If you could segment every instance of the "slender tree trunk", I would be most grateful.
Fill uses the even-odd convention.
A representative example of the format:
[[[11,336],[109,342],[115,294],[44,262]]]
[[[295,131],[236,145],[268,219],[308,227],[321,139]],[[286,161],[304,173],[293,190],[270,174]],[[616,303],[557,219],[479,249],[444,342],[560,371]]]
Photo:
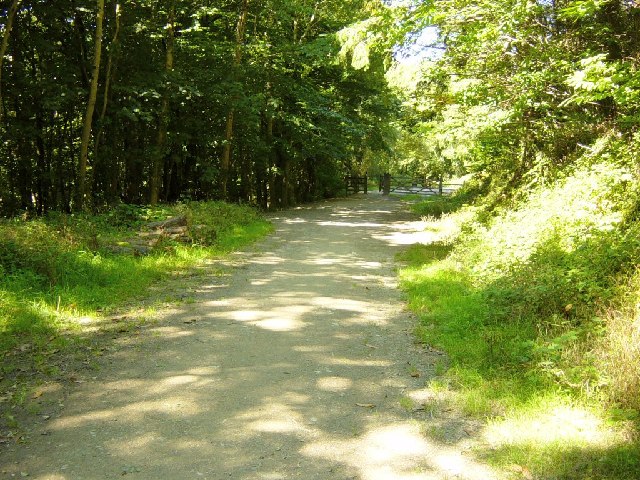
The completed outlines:
[[[78,209],[83,209],[89,193],[87,187],[89,183],[87,179],[88,150],[91,135],[93,116],[97,97],[98,83],[100,67],[102,47],[102,37],[104,13],[104,0],[97,0],[96,31],[95,38],[94,61],[89,94],[89,98],[86,111],[80,149],[78,196]]]
[[[78,65],[80,73],[80,77],[83,88],[89,88],[90,83],[89,74],[87,70],[87,66],[88,62],[87,53],[86,38],[87,36],[81,12],[77,9],[74,19],[74,25],[75,27],[74,32],[76,36]]]
[[[315,3],[314,10],[311,16],[308,21],[305,29],[301,35],[299,35],[299,29],[298,20],[294,18],[293,39],[294,43],[302,43],[306,38],[309,34],[317,21],[317,16],[319,12],[320,1]]]
[[[269,209],[277,209],[281,207],[280,196],[278,186],[279,185],[278,180],[280,177],[280,171],[278,168],[278,155],[277,146],[274,139],[275,120],[271,115],[268,119],[267,130],[267,145],[269,146],[268,165],[269,202]]]
[[[164,160],[167,141],[167,132],[169,120],[169,93],[166,87],[163,95],[159,121],[159,125],[156,146],[156,150],[153,156],[153,161],[150,182],[150,201],[151,205],[156,205],[160,197],[160,190],[162,182],[162,167]],[[170,7],[167,27],[166,46],[165,71],[167,75],[173,70],[174,62],[175,34],[175,5],[173,2]]]
[[[3,35],[2,42],[0,46],[0,123],[3,121],[5,112],[4,111],[4,103],[2,91],[2,76],[3,62],[9,43],[9,41],[14,19],[20,4],[22,0],[13,0],[6,19],[5,28]]]
[[[234,107],[235,99],[233,99],[232,104],[228,113],[226,122],[225,141],[221,162],[222,188],[222,197],[226,199],[227,195],[231,159],[231,155],[234,127],[234,118],[235,114]],[[249,0],[243,0],[242,7],[239,16],[236,29],[236,43],[233,66],[233,79],[236,79],[238,69],[241,63],[247,22]]]
[[[102,178],[103,182],[102,187],[104,191],[104,198],[109,203],[113,203],[118,197],[117,189],[119,166],[117,157],[112,156],[108,159],[102,159],[100,155],[100,150],[102,147],[102,139],[105,128],[105,119],[109,102],[111,97],[112,85],[115,77],[117,58],[119,51],[121,24],[121,17],[122,9],[120,3],[115,3],[115,28],[109,49],[109,53],[106,66],[102,104],[98,121],[94,144],[94,157],[96,164],[95,172]]]
[[[95,158],[98,157],[100,142],[104,128],[103,122],[106,115],[110,93],[110,89],[111,85],[114,68],[114,56],[118,48],[119,44],[121,9],[120,4],[115,4],[115,30],[110,47],[107,63],[103,99],[98,124],[99,125],[95,141],[94,150]]]

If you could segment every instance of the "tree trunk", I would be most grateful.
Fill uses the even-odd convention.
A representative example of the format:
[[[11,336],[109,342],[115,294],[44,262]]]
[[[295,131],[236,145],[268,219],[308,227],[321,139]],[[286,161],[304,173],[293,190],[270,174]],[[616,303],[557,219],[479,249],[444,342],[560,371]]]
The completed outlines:
[[[169,119],[169,92],[165,85],[162,101],[156,145],[156,150],[153,156],[153,161],[150,182],[150,204],[155,206],[158,202],[160,197],[160,190],[162,182],[162,167],[164,160],[167,141],[167,134]],[[175,29],[175,5],[173,2],[170,6],[167,28],[166,45],[165,72],[168,76],[173,69],[174,63]]]
[[[105,120],[108,107],[111,98],[112,86],[115,77],[117,58],[119,51],[122,9],[120,4],[116,2],[114,19],[115,21],[115,27],[109,50],[105,73],[104,88],[101,111],[97,123],[97,130],[94,143],[95,175],[100,178],[102,184],[100,186],[104,195],[105,202],[112,205],[118,198],[118,174],[120,167],[118,157],[113,155],[101,156],[100,153],[102,146],[103,133],[105,129]],[[94,181],[94,188],[98,188],[98,177]]]
[[[75,27],[74,32],[76,37],[77,49],[77,57],[81,83],[83,88],[89,88],[90,83],[89,76],[87,69],[87,65],[88,61],[87,56],[87,47],[85,43],[87,35],[81,13],[78,9],[74,18],[74,25]]]
[[[274,138],[275,119],[271,116],[268,118],[267,129],[267,144],[269,148],[268,163],[269,209],[276,209],[280,208],[280,196],[278,192],[279,188],[278,189],[279,182],[277,181],[280,173],[278,169],[278,156],[277,147]]]
[[[234,104],[237,98],[234,98],[227,116],[225,135],[225,142],[221,161],[222,191],[222,197],[226,200],[227,194],[231,159],[231,155],[234,127]],[[248,15],[248,0],[243,0],[242,7],[239,16],[236,28],[236,43],[233,66],[233,79],[236,80],[238,69],[241,63]]]
[[[97,0],[96,31],[95,38],[94,61],[89,94],[89,98],[85,115],[83,131],[81,139],[80,157],[79,166],[78,203],[77,208],[82,210],[85,206],[85,202],[89,194],[87,187],[87,174],[88,150],[91,134],[93,116],[96,104],[101,57],[102,45],[102,36],[104,12],[104,0]]]
[[[120,22],[121,14],[121,8],[118,2],[115,6],[115,32],[110,46],[106,70],[104,91],[102,105],[98,123],[99,127],[96,136],[94,148],[94,155],[96,159],[98,157],[100,142],[104,128],[103,122],[106,115],[110,93],[110,89],[111,85],[114,68],[114,56],[119,45]]]
[[[0,123],[2,123],[4,116],[4,102],[2,92],[2,76],[3,62],[9,43],[9,41],[14,19],[20,4],[21,0],[14,0],[8,12],[5,26],[5,30],[3,34],[2,43],[0,46]]]

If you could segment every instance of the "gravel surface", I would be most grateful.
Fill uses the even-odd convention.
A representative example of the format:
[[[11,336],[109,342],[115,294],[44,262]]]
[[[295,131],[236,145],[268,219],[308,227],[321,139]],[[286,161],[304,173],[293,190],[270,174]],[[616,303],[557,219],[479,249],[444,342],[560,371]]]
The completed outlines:
[[[437,351],[415,344],[412,332],[416,321],[406,309],[395,284],[394,255],[411,242],[428,241],[397,200],[377,195],[359,196],[288,210],[272,217],[277,230],[252,253],[238,254],[230,274],[200,277],[193,302],[184,302],[134,334],[122,336],[101,360],[101,367],[63,393],[42,389],[40,402],[55,397],[56,407],[39,413],[22,443],[4,447],[0,454],[0,478],[67,479],[271,479],[492,479],[495,474],[468,454],[478,434],[476,424],[421,405],[430,398],[425,386],[443,356]]]

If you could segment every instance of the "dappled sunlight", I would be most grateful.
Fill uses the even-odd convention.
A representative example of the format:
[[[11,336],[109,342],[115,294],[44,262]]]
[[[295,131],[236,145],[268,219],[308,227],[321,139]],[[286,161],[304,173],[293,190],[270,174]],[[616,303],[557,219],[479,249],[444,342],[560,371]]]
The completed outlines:
[[[322,377],[317,380],[316,385],[318,389],[333,392],[339,392],[347,390],[352,387],[353,383],[351,379],[342,377],[333,376],[329,377]]]
[[[230,313],[230,317],[237,321],[243,322],[256,320],[262,317],[262,312],[253,310],[243,310],[239,311],[235,311]]]
[[[111,420],[117,421],[123,419],[130,421],[138,421],[143,419],[146,414],[162,414],[180,417],[194,415],[200,412],[202,407],[196,403],[188,396],[173,396],[161,398],[153,401],[139,401],[129,404],[117,409],[110,409],[94,411],[90,413],[66,417],[52,421],[50,425],[52,429],[60,430],[79,427],[84,424],[89,424]]]
[[[292,350],[303,353],[326,353],[328,346],[326,345],[302,345],[298,346],[294,346]]]
[[[251,436],[258,432],[263,432],[276,433],[299,436],[306,439],[318,436],[313,428],[308,425],[309,421],[301,413],[296,410],[298,406],[309,402],[310,398],[307,396],[288,393],[279,398],[275,398],[265,399],[262,405],[254,410],[239,415],[232,424],[230,428],[242,430],[245,435]]]
[[[284,332],[298,330],[302,329],[306,323],[292,318],[269,318],[271,319],[260,320],[253,323],[254,325],[267,330],[275,331],[280,332]]]
[[[427,454],[429,449],[427,443],[415,426],[409,425],[393,425],[386,427],[374,430],[365,435],[361,440],[363,454],[373,463],[386,463],[395,457],[410,456],[423,456]]]
[[[249,263],[261,265],[277,265],[286,261],[282,258],[274,255],[270,256],[260,256],[259,258],[255,258],[248,260]]]
[[[367,367],[388,367],[392,365],[392,362],[385,360],[351,359],[353,358],[337,357],[332,357],[324,359],[321,363],[329,365],[333,365]]]
[[[485,437],[490,444],[497,447],[506,445],[521,444],[552,445],[561,442],[568,442],[574,445],[606,446],[616,441],[616,434],[606,426],[605,422],[593,413],[577,406],[561,405],[535,414],[529,412],[490,422],[486,430]]]
[[[286,291],[273,295],[270,300],[271,308],[265,308],[259,297],[252,300],[245,298],[231,298],[221,301],[207,302],[211,310],[206,314],[208,318],[218,321],[230,320],[244,324],[279,332],[297,331],[303,329],[311,319],[340,317],[338,319],[343,325],[376,324],[384,324],[387,307],[372,299],[360,300],[344,297],[338,298],[334,297],[314,296],[311,284],[308,291],[302,290],[294,293]],[[376,283],[383,285],[384,280],[375,276]],[[368,277],[360,275],[357,280],[366,282]],[[176,332],[171,332],[175,337],[180,335]],[[370,263],[376,266],[376,261]],[[256,286],[253,281],[250,286]]]
[[[339,264],[343,262],[343,259],[335,258],[319,258],[317,259],[311,260],[310,263],[318,265],[332,265]]]
[[[303,317],[313,309],[312,305],[286,305],[270,309],[264,309],[260,310],[257,308],[225,311],[209,314],[209,318],[230,319],[248,325],[254,326],[268,330],[283,332],[298,330],[304,328],[305,324]]]
[[[382,267],[382,263],[378,261],[359,261],[355,263],[355,265],[360,268],[371,269],[378,269]],[[362,279],[366,279],[368,277],[359,277]],[[354,278],[358,278],[356,277],[351,277]]]
[[[317,306],[332,310],[343,310],[363,313],[372,308],[371,304],[367,302],[344,298],[322,297],[315,297],[312,301],[313,304]]]
[[[453,478],[474,480],[495,478],[489,469],[478,464],[471,459],[464,456],[458,451],[433,444],[423,436],[417,423],[396,422],[382,427],[373,427],[363,435],[352,439],[343,439],[323,438],[318,441],[309,443],[302,448],[302,453],[314,458],[341,462],[351,466],[358,472],[357,478],[364,480],[383,480],[436,479]]]
[[[195,384],[203,380],[200,377],[192,375],[181,375],[167,378],[159,382],[159,385],[154,389],[156,392],[164,387],[172,387]]]
[[[106,369],[97,379],[78,384],[60,415],[47,419],[45,438],[58,448],[30,461],[50,478],[121,478],[231,478],[238,480],[298,478],[375,480],[492,479],[493,475],[454,448],[426,438],[424,424],[397,403],[399,398],[425,384],[409,371],[411,323],[395,290],[389,235],[411,233],[400,223],[383,223],[385,216],[392,220],[393,204],[380,200],[373,212],[355,202],[353,211],[330,204],[296,210],[291,218],[279,217],[276,235],[266,242],[264,254],[246,254],[232,276],[206,278],[191,303],[180,304],[165,318],[145,325],[104,356]],[[66,472],[57,460],[61,448],[70,460]],[[85,461],[98,455],[109,460],[98,464]]]
[[[195,292],[200,293],[205,293],[223,289],[228,288],[228,284],[224,284],[220,283],[222,284],[203,285],[199,286],[195,291]]]
[[[189,369],[184,372],[185,375],[198,375],[207,377],[219,373],[221,367],[217,366],[208,366],[204,367],[198,367]]]
[[[153,445],[157,443],[159,439],[157,438],[156,434],[152,432],[149,432],[130,439],[125,444],[118,438],[104,443],[112,452],[126,455],[130,449],[136,449],[153,448]]]
[[[183,329],[177,327],[169,326],[163,327],[156,327],[152,329],[153,332],[166,338],[171,338],[188,337],[194,334],[193,332]]]
[[[333,226],[353,228],[379,228],[384,227],[384,224],[377,223],[363,222],[357,222],[335,221],[325,221],[323,222],[318,222],[318,225],[323,226]]]
[[[428,222],[422,221],[416,222],[407,222],[392,224],[392,232],[386,231],[380,234],[374,234],[373,238],[387,243],[394,246],[404,246],[416,244],[429,244],[438,241],[439,237],[438,233],[428,230]]]
[[[287,219],[283,220],[283,223],[288,224],[286,225],[297,224],[306,223],[307,221],[303,219],[299,218],[293,218],[291,219]]]

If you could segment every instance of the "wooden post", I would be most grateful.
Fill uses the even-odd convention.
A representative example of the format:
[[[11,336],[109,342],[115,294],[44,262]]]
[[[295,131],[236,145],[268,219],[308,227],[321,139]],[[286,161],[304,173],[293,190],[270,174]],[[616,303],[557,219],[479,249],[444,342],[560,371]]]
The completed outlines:
[[[388,195],[390,194],[390,190],[391,184],[390,186],[391,180],[391,176],[389,173],[385,173],[383,177],[382,185],[383,195]]]

